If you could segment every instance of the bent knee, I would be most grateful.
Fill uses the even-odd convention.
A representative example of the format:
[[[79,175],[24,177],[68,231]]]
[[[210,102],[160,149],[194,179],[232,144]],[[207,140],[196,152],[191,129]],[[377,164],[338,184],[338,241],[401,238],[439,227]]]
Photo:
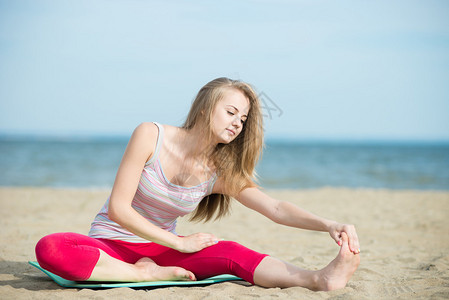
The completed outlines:
[[[64,243],[64,233],[56,233],[45,236],[38,241],[35,248],[35,252],[37,260],[41,266],[46,268],[43,266],[55,261],[61,253]]]
[[[99,255],[99,249],[91,249],[87,246],[77,245],[75,234],[71,233],[54,233],[46,236],[40,239],[35,248],[36,256],[38,262],[41,267],[68,280],[85,280],[88,278],[88,274],[93,268]]]
[[[55,233],[45,236],[40,239],[36,245],[35,250],[36,258],[38,262],[41,267],[64,278],[69,279],[67,276],[62,276],[62,274],[66,273],[66,269],[70,262],[70,246],[67,242],[66,235],[68,233]]]

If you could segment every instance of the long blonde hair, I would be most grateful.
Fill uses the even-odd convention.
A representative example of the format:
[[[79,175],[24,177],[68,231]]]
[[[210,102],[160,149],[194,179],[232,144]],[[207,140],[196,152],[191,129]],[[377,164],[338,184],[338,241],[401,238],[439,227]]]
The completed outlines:
[[[204,198],[193,213],[190,220],[199,221],[210,221],[216,212],[216,219],[220,218],[229,213],[231,198],[236,196],[239,192],[248,187],[254,187],[257,181],[255,167],[262,153],[263,145],[263,118],[259,99],[254,89],[247,83],[237,80],[233,80],[223,77],[211,81],[201,88],[192,104],[190,111],[182,128],[189,130],[200,123],[205,135],[210,141],[212,137],[212,114],[217,104],[223,97],[226,90],[233,89],[239,90],[246,96],[249,101],[250,107],[247,118],[244,124],[241,132],[233,141],[228,144],[219,144],[209,153],[207,153],[207,161],[212,163],[218,176],[222,179],[224,188],[224,194],[212,194]]]

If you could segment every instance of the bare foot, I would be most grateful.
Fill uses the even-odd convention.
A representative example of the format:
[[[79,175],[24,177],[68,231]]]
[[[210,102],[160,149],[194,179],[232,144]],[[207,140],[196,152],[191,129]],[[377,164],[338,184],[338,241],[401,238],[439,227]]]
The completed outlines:
[[[138,260],[134,265],[141,271],[142,277],[142,281],[162,281],[166,280],[185,281],[192,281],[196,280],[195,275],[191,272],[184,269],[180,267],[164,267],[157,265],[152,259],[145,257]]]
[[[339,289],[344,288],[351,277],[356,270],[360,262],[360,254],[354,254],[350,251],[348,243],[348,238],[346,234],[342,232],[342,245],[340,250],[336,258],[327,266],[323,269],[319,271],[318,284],[318,290],[327,291]]]

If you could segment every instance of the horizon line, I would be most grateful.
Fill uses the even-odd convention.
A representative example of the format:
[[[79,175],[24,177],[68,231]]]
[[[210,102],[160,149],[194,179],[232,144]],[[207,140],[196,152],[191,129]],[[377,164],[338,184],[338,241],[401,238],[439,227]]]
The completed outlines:
[[[322,143],[333,144],[337,143],[348,144],[372,144],[376,143],[385,144],[449,144],[449,138],[439,137],[434,138],[412,137],[367,137],[361,138],[357,136],[352,137],[342,136],[327,137],[293,136],[284,135],[286,136],[264,136],[265,143],[278,144],[287,143],[315,143],[319,144]],[[10,133],[0,132],[0,142],[21,142],[25,141],[48,142],[101,142],[128,141],[131,136],[127,134],[119,134],[97,133],[89,134],[81,133],[77,134],[35,133]]]

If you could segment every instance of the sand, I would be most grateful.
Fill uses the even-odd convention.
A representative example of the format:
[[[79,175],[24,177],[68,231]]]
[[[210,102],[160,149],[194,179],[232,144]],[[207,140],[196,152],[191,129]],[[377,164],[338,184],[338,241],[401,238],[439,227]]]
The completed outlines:
[[[449,192],[348,189],[325,188],[314,190],[266,191],[272,196],[293,202],[304,208],[317,214],[331,219],[355,224],[362,244],[361,265],[345,288],[337,291],[327,292],[313,292],[303,288],[268,289],[250,285],[244,282],[228,282],[202,287],[174,287],[138,290],[127,288],[100,290],[61,288],[42,273],[27,264],[28,260],[35,260],[34,246],[41,237],[49,233],[67,231],[87,233],[92,220],[108,196],[108,190],[25,188],[0,188],[0,299],[76,299],[83,298],[108,299],[309,299],[449,299]],[[295,229],[278,225],[235,202],[232,215],[218,222],[202,224],[192,224],[181,218],[177,229],[181,235],[200,231],[213,233],[222,238],[239,242],[258,251],[267,253],[304,268],[315,270],[324,267],[338,253],[338,247],[328,234]]]

